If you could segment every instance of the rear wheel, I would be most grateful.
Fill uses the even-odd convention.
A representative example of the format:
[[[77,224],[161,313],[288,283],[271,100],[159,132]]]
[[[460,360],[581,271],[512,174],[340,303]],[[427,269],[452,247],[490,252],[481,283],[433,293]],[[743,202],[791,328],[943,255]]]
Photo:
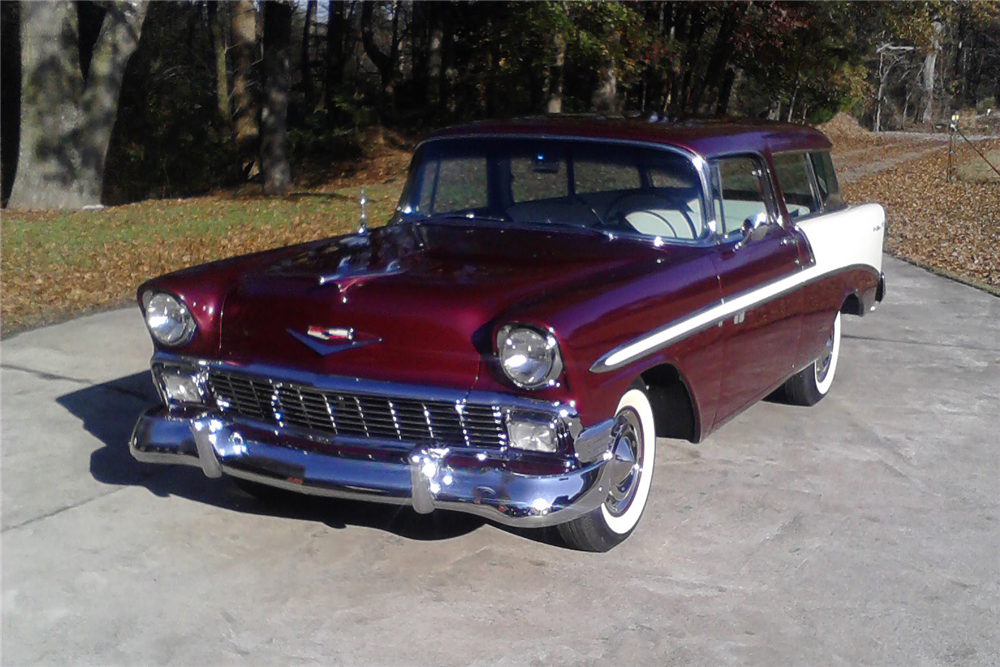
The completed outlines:
[[[785,393],[790,403],[805,406],[812,406],[819,402],[829,391],[832,386],[839,356],[841,333],[841,315],[838,311],[822,355],[815,362],[789,379],[784,386]]]
[[[655,427],[652,408],[645,392],[637,387],[626,391],[619,403],[612,432],[612,459],[608,462],[610,477],[610,488],[602,505],[584,516],[558,526],[559,534],[569,546],[580,550],[602,552],[609,550],[623,541],[632,533],[639,521],[647,503],[652,477],[655,458]]]

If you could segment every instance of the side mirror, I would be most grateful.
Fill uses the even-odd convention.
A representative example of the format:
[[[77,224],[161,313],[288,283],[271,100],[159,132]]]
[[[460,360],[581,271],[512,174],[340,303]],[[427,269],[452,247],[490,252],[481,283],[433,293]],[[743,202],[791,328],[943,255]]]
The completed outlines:
[[[755,241],[759,241],[765,237],[769,228],[770,223],[766,212],[762,211],[745,219],[742,228],[744,242]]]

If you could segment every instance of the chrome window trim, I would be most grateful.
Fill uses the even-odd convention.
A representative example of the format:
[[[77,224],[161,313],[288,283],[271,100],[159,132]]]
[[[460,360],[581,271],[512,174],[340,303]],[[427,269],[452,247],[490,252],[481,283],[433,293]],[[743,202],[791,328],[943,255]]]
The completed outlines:
[[[835,211],[845,208],[846,204],[833,208],[826,207],[821,196],[811,157],[811,153],[822,152],[817,149],[793,149],[772,152],[772,162],[775,157],[798,154],[802,156],[807,166],[807,171],[810,187],[817,209],[803,216],[793,218],[787,215],[787,208],[783,191],[781,198],[782,207],[785,211],[789,225],[793,227],[800,221],[805,221]],[[777,170],[775,168],[774,177],[775,182],[780,189],[780,182],[778,182]],[[831,149],[821,149],[829,154]]]
[[[737,158],[747,158],[754,160],[761,172],[760,178],[765,207],[768,213],[769,223],[776,224],[787,230],[792,228],[784,220],[779,207],[773,179],[774,175],[771,171],[767,160],[763,153],[755,151],[735,151],[713,156],[709,161],[709,172],[717,168],[717,163],[721,160]],[[718,224],[717,234],[720,245],[726,245],[739,241],[742,237],[741,233],[722,234],[722,228]],[[714,202],[712,207],[714,216]]]
[[[620,236],[643,240],[655,245],[658,239],[662,244],[708,247],[719,244],[721,240],[714,210],[710,204],[710,177],[708,160],[696,151],[680,146],[640,140],[607,139],[572,135],[562,135],[545,133],[506,132],[502,133],[471,133],[447,135],[427,138],[418,143],[413,152],[414,156],[425,145],[436,142],[481,139],[491,139],[544,140],[617,145],[653,149],[673,153],[687,159],[698,174],[701,185],[701,197],[705,220],[710,232],[704,239],[688,242],[681,239],[664,240],[656,237],[641,234],[609,235],[613,238]],[[408,192],[405,186],[403,196]]]

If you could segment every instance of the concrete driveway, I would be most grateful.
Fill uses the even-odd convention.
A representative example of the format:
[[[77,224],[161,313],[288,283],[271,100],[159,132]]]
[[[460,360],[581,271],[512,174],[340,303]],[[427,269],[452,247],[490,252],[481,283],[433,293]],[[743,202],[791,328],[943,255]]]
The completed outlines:
[[[409,510],[314,500],[267,506],[191,468],[146,467],[131,461],[125,444],[137,414],[156,400],[145,369],[152,348],[136,310],[114,311],[19,335],[2,344],[2,656],[4,665],[578,665],[996,665],[1000,649],[1000,299],[887,258],[888,300],[871,317],[847,319],[834,393],[812,410],[762,402],[699,446],[661,440],[650,505],[636,535],[608,555],[583,554],[458,515],[417,516]]]

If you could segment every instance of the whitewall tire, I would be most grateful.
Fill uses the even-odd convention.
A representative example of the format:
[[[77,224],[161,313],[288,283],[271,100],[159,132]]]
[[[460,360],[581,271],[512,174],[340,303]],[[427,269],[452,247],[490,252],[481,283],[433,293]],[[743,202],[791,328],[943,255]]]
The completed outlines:
[[[841,340],[841,314],[838,312],[835,318],[823,352],[816,361],[789,379],[784,386],[786,396],[791,404],[809,406],[814,405],[830,392],[838,364]]]
[[[612,433],[611,459],[607,462],[609,486],[608,494],[600,507],[573,521],[558,526],[560,534],[569,546],[586,551],[607,551],[626,539],[636,527],[646,506],[651,486],[656,452],[654,416],[649,399],[643,389],[631,388],[622,397],[617,408]]]

